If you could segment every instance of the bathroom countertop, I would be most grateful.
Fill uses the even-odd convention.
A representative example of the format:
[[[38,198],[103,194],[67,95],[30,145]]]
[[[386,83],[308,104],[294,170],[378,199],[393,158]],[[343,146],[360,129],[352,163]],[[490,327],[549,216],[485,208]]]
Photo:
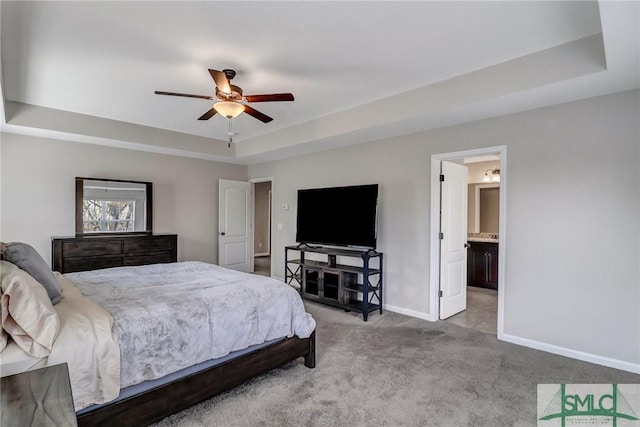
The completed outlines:
[[[468,233],[467,242],[478,242],[495,243],[499,243],[499,235],[496,233]]]
[[[490,238],[470,237],[468,237],[467,241],[470,242],[477,242],[494,243],[498,243],[499,241],[498,239]]]

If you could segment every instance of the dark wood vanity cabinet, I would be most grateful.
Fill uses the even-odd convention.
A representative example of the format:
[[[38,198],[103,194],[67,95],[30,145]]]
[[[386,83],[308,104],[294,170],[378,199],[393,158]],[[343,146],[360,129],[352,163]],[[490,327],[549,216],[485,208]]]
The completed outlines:
[[[498,289],[498,243],[484,242],[469,242],[469,246],[467,254],[467,285],[492,289]]]

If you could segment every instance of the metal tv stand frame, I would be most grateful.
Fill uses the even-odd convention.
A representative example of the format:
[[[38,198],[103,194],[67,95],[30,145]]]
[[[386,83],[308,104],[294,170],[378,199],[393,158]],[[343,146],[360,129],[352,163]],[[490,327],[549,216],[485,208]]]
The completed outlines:
[[[347,311],[362,312],[364,321],[367,321],[369,313],[378,310],[382,315],[383,297],[383,254],[372,249],[362,250],[303,245],[285,246],[285,282],[299,290],[302,298],[345,309]],[[347,264],[338,264],[338,257],[351,258],[360,258],[359,262],[351,262]],[[306,254],[320,254],[312,259]]]

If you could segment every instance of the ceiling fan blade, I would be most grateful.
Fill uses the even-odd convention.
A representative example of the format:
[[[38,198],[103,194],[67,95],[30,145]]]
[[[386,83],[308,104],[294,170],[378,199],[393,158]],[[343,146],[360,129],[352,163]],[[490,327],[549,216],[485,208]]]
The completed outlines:
[[[231,92],[230,84],[225,73],[224,72],[212,69],[208,69],[209,72],[215,82],[218,89],[226,94],[230,94]]]
[[[186,97],[197,98],[211,100],[214,98],[210,96],[198,95],[189,94],[158,91],[153,92],[156,94],[163,95],[177,96]]]
[[[274,119],[262,113],[247,105],[244,105],[245,109],[244,108],[244,112],[265,123],[267,123],[273,120]]]
[[[198,120],[207,120],[214,116],[216,114],[216,110],[213,108],[212,108],[209,110],[200,117],[199,116]]]
[[[290,93],[280,93],[278,94],[272,94],[250,95],[244,97],[247,102],[263,102],[286,101],[294,101],[294,96]]]

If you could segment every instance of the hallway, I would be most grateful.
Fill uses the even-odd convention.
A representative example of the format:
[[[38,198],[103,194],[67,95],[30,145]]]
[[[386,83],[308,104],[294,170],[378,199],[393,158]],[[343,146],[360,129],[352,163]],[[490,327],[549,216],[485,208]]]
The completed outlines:
[[[271,257],[269,256],[254,257],[254,274],[256,274],[271,277]]]

